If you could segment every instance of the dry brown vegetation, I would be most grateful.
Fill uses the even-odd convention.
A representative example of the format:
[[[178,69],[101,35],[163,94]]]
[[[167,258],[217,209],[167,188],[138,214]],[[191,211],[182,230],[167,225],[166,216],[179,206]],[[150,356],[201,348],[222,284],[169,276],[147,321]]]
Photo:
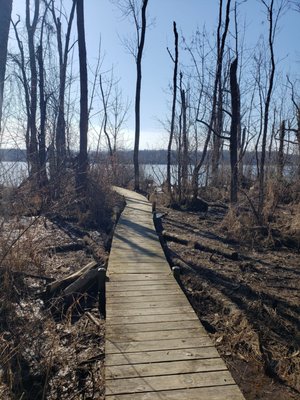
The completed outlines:
[[[280,186],[269,181],[267,191],[268,195],[264,210],[265,226],[260,226],[253,211],[256,206],[257,193],[255,188],[240,196],[240,201],[235,207],[226,207],[228,196],[227,191],[208,188],[201,191],[201,196],[209,205],[207,211],[191,211],[184,206],[174,209],[165,206],[166,200],[163,195],[156,195],[158,216],[163,215],[157,221],[157,227],[162,233],[162,238],[166,253],[173,264],[178,264],[181,268],[181,281],[183,289],[243,392],[247,400],[261,399],[268,400],[300,399],[300,318],[299,275],[300,225],[299,186],[287,184]],[[238,259],[230,258],[225,255],[238,253]],[[202,243],[200,247],[194,243]]]
[[[90,173],[87,194],[79,200],[73,189],[72,173],[68,178],[62,195],[54,201],[50,201],[45,192],[36,192],[34,196],[29,183],[25,183],[18,189],[5,189],[1,191],[0,278],[0,399],[55,399],[104,398],[103,368],[104,350],[104,321],[100,318],[97,285],[91,285],[81,293],[65,298],[58,292],[48,295],[45,291],[48,284],[69,275],[95,259],[99,265],[105,265],[117,212],[122,207],[122,203],[105,182],[105,173],[95,170]]]

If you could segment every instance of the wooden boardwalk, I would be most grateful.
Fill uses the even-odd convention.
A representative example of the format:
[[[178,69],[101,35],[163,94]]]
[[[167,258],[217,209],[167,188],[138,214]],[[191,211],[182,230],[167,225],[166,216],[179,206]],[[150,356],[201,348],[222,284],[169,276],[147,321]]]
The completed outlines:
[[[173,399],[190,400],[240,400],[244,398],[185,296],[173,276],[160,244],[153,225],[151,205],[143,196],[124,189],[117,189],[126,199],[126,205],[115,231],[108,267],[108,280],[106,284],[106,342],[105,349],[106,399],[135,400]]]

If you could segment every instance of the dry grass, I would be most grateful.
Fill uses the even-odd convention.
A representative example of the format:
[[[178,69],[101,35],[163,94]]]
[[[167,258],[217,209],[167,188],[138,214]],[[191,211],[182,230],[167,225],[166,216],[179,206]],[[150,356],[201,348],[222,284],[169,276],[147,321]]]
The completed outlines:
[[[39,293],[44,290],[47,281],[42,277],[51,278],[61,277],[77,269],[79,264],[84,265],[91,260],[91,255],[82,251],[61,255],[46,253],[44,247],[67,243],[71,240],[67,233],[57,227],[52,221],[53,216],[66,221],[79,230],[83,228],[93,238],[94,231],[100,247],[104,245],[100,243],[113,227],[112,217],[114,205],[120,203],[106,182],[101,171],[94,171],[89,176],[88,190],[84,199],[78,199],[74,190],[71,176],[59,198],[51,201],[47,189],[33,194],[29,184],[24,185],[17,191],[11,192],[9,197],[10,209],[2,208],[0,243],[0,398],[4,400],[17,399],[58,399],[102,399],[104,395],[103,374],[103,347],[104,327],[100,328],[92,323],[84,314],[86,307],[97,316],[97,297],[83,296],[83,301],[76,301],[68,307],[61,301],[62,308],[53,314],[46,302],[40,298]],[[85,209],[81,213],[82,203]]]

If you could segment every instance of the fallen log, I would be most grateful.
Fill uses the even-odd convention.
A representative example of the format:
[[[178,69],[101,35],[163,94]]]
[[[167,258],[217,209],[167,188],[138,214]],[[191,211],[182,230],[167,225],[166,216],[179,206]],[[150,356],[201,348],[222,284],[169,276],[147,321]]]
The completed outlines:
[[[178,235],[171,233],[168,232],[164,230],[161,233],[161,234],[164,239],[164,240],[169,241],[175,242],[183,245],[187,245],[191,242],[189,240],[178,236]]]
[[[194,249],[222,256],[225,258],[237,261],[239,256],[237,252],[225,251],[221,249],[204,245],[197,241],[190,241],[177,235],[171,233],[164,230],[164,231],[161,232],[161,235],[164,240],[169,241],[175,242],[184,245],[191,245]]]
[[[236,261],[239,259],[238,253],[236,252],[226,252],[222,250],[215,248],[210,247],[202,245],[202,244],[196,241],[194,243],[194,248],[201,251],[207,252],[212,254],[216,254],[224,257],[225,258],[230,259]]]
[[[85,292],[88,288],[97,283],[98,271],[98,269],[90,269],[84,273],[77,279],[63,290],[63,296],[67,297],[81,293]]]
[[[62,290],[63,289],[78,278],[83,274],[96,267],[97,265],[96,261],[92,261],[79,270],[73,273],[62,279],[58,280],[55,281],[46,286],[46,294],[49,295],[56,291]]]
[[[46,250],[47,252],[55,254],[55,253],[59,253],[71,251],[78,251],[84,249],[86,246],[85,242],[83,240],[79,240],[79,241],[71,243],[64,244],[56,246],[51,246],[46,248]]]

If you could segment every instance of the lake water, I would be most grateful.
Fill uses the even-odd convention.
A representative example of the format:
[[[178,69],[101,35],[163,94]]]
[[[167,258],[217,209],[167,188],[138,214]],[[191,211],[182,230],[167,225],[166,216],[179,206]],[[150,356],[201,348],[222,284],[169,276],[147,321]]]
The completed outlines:
[[[23,162],[0,162],[0,185],[11,186],[18,186],[28,175],[27,163]],[[167,164],[141,164],[141,176],[145,178],[151,178],[157,186],[161,186],[166,179],[167,173]],[[246,165],[244,168],[244,172],[246,176],[254,176],[256,168],[254,165]],[[295,166],[285,166],[285,176],[291,178],[295,172]],[[171,168],[171,182],[174,184],[177,180],[177,166],[173,165]],[[205,185],[206,174],[202,173],[199,177],[199,185]],[[230,171],[228,165],[223,172],[224,178],[228,178]],[[192,170],[190,167],[190,176]],[[274,170],[274,166],[270,168]]]
[[[23,162],[0,162],[0,184],[7,186],[15,186],[20,184],[28,175],[27,163]],[[141,164],[141,177],[153,179],[156,185],[161,186],[166,179],[167,173],[167,164]],[[171,168],[171,179],[172,183],[175,183],[177,179],[177,166],[172,165]],[[198,181],[204,183],[204,177],[202,176]]]
[[[0,185],[11,186],[16,186],[18,185],[28,176],[28,172],[27,163],[23,162],[0,162]]]

